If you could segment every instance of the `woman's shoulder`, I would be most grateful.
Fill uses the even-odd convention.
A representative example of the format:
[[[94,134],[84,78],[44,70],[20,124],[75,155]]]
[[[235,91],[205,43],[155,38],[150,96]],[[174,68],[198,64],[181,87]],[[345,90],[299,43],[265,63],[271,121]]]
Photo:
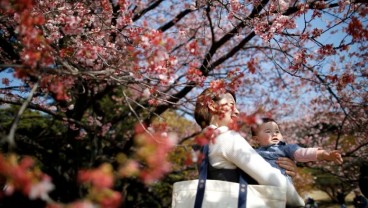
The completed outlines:
[[[231,135],[232,136],[241,136],[240,133],[235,130],[231,129],[230,129],[226,126],[220,126],[222,127],[218,127],[216,130],[218,133],[218,135],[222,135],[227,136]]]
[[[241,142],[241,143],[245,142],[245,140],[241,135],[240,133],[234,130],[230,129],[226,126],[222,126],[218,127],[213,125],[211,125],[204,129],[204,134],[208,137],[212,138],[214,143],[224,144],[223,143],[229,144]]]
[[[245,143],[247,143],[244,137],[242,137],[240,133],[234,130],[227,129],[229,130],[225,131],[222,132],[216,136],[215,142],[217,142],[221,144],[225,144],[224,143],[231,145],[235,145],[237,144],[242,145]]]

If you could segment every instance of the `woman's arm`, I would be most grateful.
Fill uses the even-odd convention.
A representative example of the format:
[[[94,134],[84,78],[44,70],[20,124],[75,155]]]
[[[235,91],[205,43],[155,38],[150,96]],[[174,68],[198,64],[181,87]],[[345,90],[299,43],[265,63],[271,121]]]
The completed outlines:
[[[274,168],[259,155],[249,144],[241,135],[233,131],[229,131],[219,135],[215,140],[213,144],[210,145],[210,156],[211,154],[211,149],[214,151],[218,151],[225,159],[232,163],[236,166],[241,169],[253,178],[261,185],[270,185],[277,186],[286,191],[287,195],[287,204],[292,205],[304,205],[303,201],[296,191],[292,183],[288,182],[286,178],[278,169]]]
[[[286,189],[286,178],[281,174],[280,170],[274,168],[257,153],[243,138],[243,140],[237,139],[235,135],[232,143],[230,143],[228,147],[226,145],[220,144],[223,148],[224,157],[233,164],[237,167],[241,169],[257,181],[260,185],[272,185],[280,187]]]

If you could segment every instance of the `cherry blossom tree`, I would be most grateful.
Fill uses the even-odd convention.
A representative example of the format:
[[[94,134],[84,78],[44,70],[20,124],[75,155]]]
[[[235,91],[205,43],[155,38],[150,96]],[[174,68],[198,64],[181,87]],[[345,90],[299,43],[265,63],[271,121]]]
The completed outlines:
[[[342,150],[345,162],[344,166],[323,168],[324,172],[332,173],[356,186],[358,182],[358,171],[354,171],[366,155],[367,142],[367,85],[366,54],[368,34],[367,25],[367,5],[362,1],[333,0],[329,1],[279,0],[259,0],[251,1],[229,0],[208,0],[186,1],[169,0],[135,1],[122,0],[80,1],[45,0],[41,1],[23,0],[2,0],[1,4],[0,29],[0,52],[2,83],[0,90],[0,104],[17,107],[0,122],[8,123],[0,128],[3,144],[0,168],[11,167],[9,171],[1,174],[5,178],[8,187],[27,196],[43,200],[50,206],[71,203],[73,207],[95,204],[113,207],[136,202],[150,194],[147,184],[152,184],[171,171],[172,166],[166,159],[167,154],[172,150],[177,141],[182,141],[199,131],[198,127],[179,130],[169,125],[162,115],[165,111],[174,110],[180,115],[191,118],[196,97],[203,88],[208,87],[218,90],[229,88],[236,92],[238,105],[243,113],[240,120],[249,125],[265,114],[285,121],[285,128],[290,130],[290,140],[308,145],[321,145]],[[22,115],[37,112],[37,118],[45,119],[50,125],[39,132],[21,131],[20,125],[25,123]],[[23,164],[25,154],[36,157],[39,164]],[[23,184],[11,171],[29,172]],[[14,84],[16,78],[21,80],[21,84]],[[11,73],[11,78],[2,75]],[[38,168],[45,173],[40,175]]]
[[[316,180],[316,186],[327,193],[331,198],[337,201],[337,190],[339,189],[346,195],[356,188],[359,178],[363,176],[360,172],[361,167],[365,166],[367,155],[367,131],[360,126],[367,124],[366,119],[361,119],[365,116],[363,111],[361,115],[357,115],[352,112],[349,116],[351,116],[355,119],[347,119],[345,114],[341,113],[331,113],[321,112],[312,116],[303,118],[299,122],[289,123],[285,123],[286,131],[289,136],[288,140],[293,141],[305,146],[309,146],[322,147],[329,150],[338,149],[340,150],[344,158],[344,163],[340,167],[330,163],[324,162],[305,164],[305,167],[313,168],[312,175],[319,179]],[[336,121],[344,121],[341,123]]]

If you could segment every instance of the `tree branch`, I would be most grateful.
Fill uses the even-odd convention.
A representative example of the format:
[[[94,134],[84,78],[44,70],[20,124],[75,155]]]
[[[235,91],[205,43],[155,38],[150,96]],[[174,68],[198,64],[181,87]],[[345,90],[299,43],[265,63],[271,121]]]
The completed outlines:
[[[155,2],[150,5],[146,8],[140,11],[139,13],[134,15],[132,19],[134,21],[136,21],[141,17],[148,12],[152,10],[162,3],[163,1],[164,0],[159,0]]]
[[[35,83],[25,102],[22,105],[12,123],[12,125],[9,133],[8,136],[3,139],[5,142],[9,142],[8,143],[11,148],[15,147],[15,143],[14,138],[15,132],[21,116],[24,112],[28,105],[31,101],[33,96],[39,85],[38,83],[39,82]]]
[[[183,11],[173,18],[173,19],[157,29],[161,31],[163,32],[175,25],[175,24],[188,14],[192,12],[194,10],[188,9],[187,9]]]

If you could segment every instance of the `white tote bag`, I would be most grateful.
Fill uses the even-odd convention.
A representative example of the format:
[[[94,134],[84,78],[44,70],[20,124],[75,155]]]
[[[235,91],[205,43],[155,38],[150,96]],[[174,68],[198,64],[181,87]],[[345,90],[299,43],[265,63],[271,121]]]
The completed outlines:
[[[209,162],[208,155],[208,144],[203,147],[204,158],[202,161],[199,172],[199,180],[193,180],[177,182],[173,184],[172,208],[226,208],[235,208],[239,207],[254,208],[282,208],[286,207],[286,191],[282,191],[279,187],[266,185],[249,185],[244,176],[240,172],[239,177],[239,183],[216,180],[207,180],[207,174]]]
[[[202,206],[202,208],[238,208],[239,183],[215,180],[206,180],[205,191]],[[264,185],[247,185],[247,193],[246,208],[284,208],[286,205],[286,195],[285,191],[281,191],[279,187]],[[191,180],[187,181],[183,181],[174,183],[173,187],[172,204],[172,208],[193,208],[194,206],[197,192],[198,180]]]

